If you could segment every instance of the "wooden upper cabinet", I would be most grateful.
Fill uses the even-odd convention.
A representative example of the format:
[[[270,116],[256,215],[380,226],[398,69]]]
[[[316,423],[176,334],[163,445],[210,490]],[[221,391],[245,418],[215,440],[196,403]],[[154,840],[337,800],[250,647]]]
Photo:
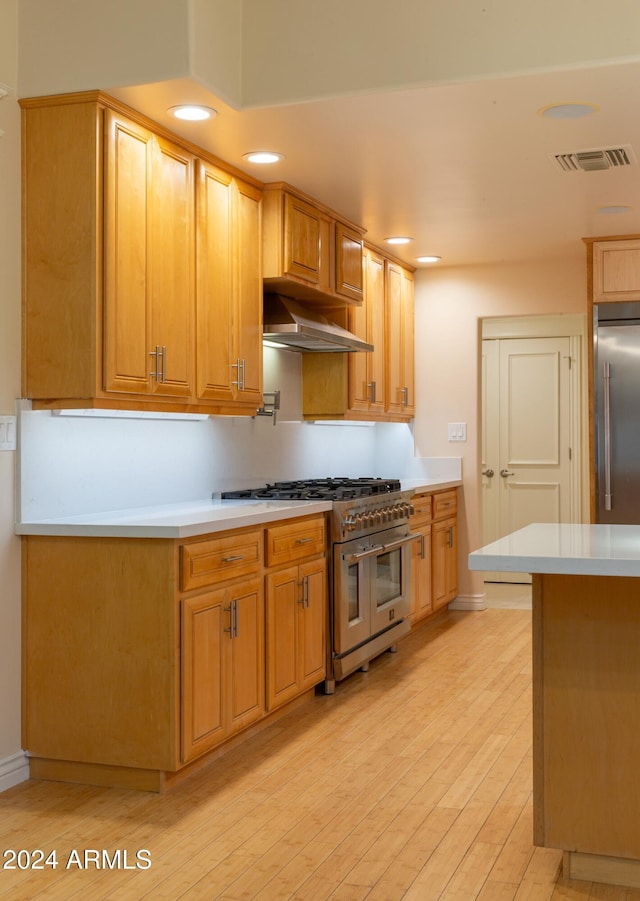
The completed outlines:
[[[640,301],[640,238],[601,240],[592,242],[592,251],[593,303],[629,301]]]
[[[386,411],[391,414],[413,416],[415,410],[414,387],[415,380],[414,369],[415,352],[414,347],[414,288],[413,273],[394,262],[387,262],[387,290],[386,325],[387,347],[386,396]]]
[[[86,406],[254,414],[262,389],[261,186],[211,161],[206,154],[98,91],[89,93],[22,101],[25,216],[24,241],[24,395],[34,400],[34,407]]]
[[[237,391],[237,399],[257,407],[261,405],[263,389],[262,340],[262,315],[263,299],[262,276],[262,195],[258,188],[236,178],[234,192],[236,229],[234,236],[237,251],[235,257],[236,302],[234,335],[236,342],[236,352],[242,367],[241,385]]]
[[[105,110],[106,143],[105,165],[106,169],[105,236],[104,258],[105,280],[104,390],[188,397],[193,393],[194,352],[193,347],[194,296],[193,281],[193,157],[168,141],[158,139],[148,130],[109,110]]]
[[[197,165],[196,209],[197,213],[196,241],[197,251],[196,299],[197,303],[197,390],[199,398],[224,402],[246,401],[257,407],[262,395],[262,296],[261,273],[261,195],[259,189],[232,177],[228,172],[200,159]]]
[[[414,388],[414,291],[413,272],[386,256],[371,245],[366,245],[364,255],[364,287],[363,304],[340,311],[344,319],[333,313],[334,319],[374,346],[374,351],[339,354],[304,354],[302,359],[303,379],[303,415],[309,419],[335,419],[408,421],[415,413]]]
[[[283,250],[284,254],[283,271],[285,275],[298,277],[314,284],[319,288],[329,289],[328,241],[330,224],[328,218],[312,205],[287,192],[284,196],[284,217]]]
[[[363,302],[363,229],[349,222],[325,206],[284,183],[277,183],[264,186],[263,272],[265,284],[270,292],[283,294],[307,302],[349,305]]]
[[[364,291],[364,242],[363,235],[341,222],[336,222],[334,227],[335,241],[336,274],[335,289],[338,294],[357,302],[362,302]]]
[[[105,340],[105,390],[147,393],[150,387],[150,292],[147,264],[150,243],[149,216],[153,159],[153,136],[151,132],[107,110],[106,117],[106,187],[105,210]]]
[[[355,307],[350,310],[350,328],[357,335],[373,345],[374,350],[368,353],[360,352],[351,354],[348,359],[349,367],[349,403],[350,409],[384,414],[385,406],[385,363],[386,347],[385,324],[385,257],[366,247],[364,259],[364,302],[362,307]]]

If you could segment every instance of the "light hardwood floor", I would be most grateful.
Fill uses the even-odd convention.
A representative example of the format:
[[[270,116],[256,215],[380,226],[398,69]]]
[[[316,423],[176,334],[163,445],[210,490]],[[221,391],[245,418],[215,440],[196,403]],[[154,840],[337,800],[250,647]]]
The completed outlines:
[[[532,847],[530,611],[491,608],[481,613],[447,612],[410,634],[395,655],[386,653],[372,663],[368,673],[359,673],[340,684],[334,697],[318,696],[164,795],[31,781],[0,794],[0,849],[57,851],[58,868],[0,870],[0,899],[20,899],[150,899],[222,899],[384,901],[442,899],[605,899],[619,901],[640,897],[640,892],[562,880],[560,851]],[[82,858],[86,850],[126,851],[128,868],[79,869],[73,850]],[[151,867],[135,870],[136,851],[149,850]]]

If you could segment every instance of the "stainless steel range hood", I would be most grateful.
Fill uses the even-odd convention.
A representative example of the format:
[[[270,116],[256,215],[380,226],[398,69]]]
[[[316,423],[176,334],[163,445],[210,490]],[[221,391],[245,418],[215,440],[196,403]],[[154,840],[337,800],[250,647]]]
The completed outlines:
[[[343,328],[332,322],[323,315],[300,304],[291,298],[275,294],[266,294],[264,300],[263,338],[285,346],[289,349],[300,352],[336,352],[373,351],[374,347]]]

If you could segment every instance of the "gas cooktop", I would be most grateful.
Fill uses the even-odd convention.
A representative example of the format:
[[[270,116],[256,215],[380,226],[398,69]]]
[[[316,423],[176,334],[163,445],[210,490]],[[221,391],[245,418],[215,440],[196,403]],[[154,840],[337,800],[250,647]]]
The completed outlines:
[[[256,488],[227,491],[221,494],[221,499],[268,499],[291,500],[346,500],[400,491],[401,485],[399,480],[375,478],[350,478],[333,477],[322,479],[279,481]]]

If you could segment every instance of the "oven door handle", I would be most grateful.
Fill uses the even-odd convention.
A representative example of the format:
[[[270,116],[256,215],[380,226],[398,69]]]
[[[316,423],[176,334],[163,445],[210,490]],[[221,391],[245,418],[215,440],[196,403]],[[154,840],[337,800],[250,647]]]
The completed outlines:
[[[374,545],[361,552],[343,555],[343,560],[348,563],[354,563],[364,558],[380,554],[400,547],[411,542],[420,540],[423,541],[423,536],[419,533],[414,534],[410,534],[401,538],[385,544]]]
[[[389,543],[382,546],[384,551],[391,550],[402,546],[408,543],[419,540],[423,542],[424,540],[423,536],[419,532],[414,534],[410,534],[402,538]]]
[[[379,554],[380,552],[384,550],[384,545],[379,544],[377,545],[373,545],[363,551],[352,554],[343,554],[342,557],[345,562],[349,563],[353,563],[365,558]]]

